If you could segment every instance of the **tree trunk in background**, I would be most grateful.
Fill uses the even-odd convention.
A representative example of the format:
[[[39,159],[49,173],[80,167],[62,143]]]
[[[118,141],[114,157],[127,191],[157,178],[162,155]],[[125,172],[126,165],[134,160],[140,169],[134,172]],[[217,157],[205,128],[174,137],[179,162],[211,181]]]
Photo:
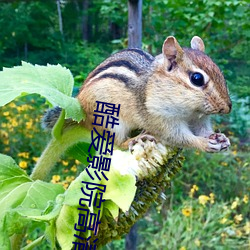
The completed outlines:
[[[89,23],[88,12],[89,4],[89,0],[83,0],[82,3],[82,38],[84,41],[88,41],[89,39]]]
[[[60,4],[60,0],[57,0],[57,9],[58,13],[59,25],[59,29],[62,36],[63,36],[63,26],[62,17]]]
[[[129,14],[128,21],[128,47],[131,48],[141,48],[142,46],[142,0],[129,0],[128,3],[128,16]]]
[[[128,0],[128,48],[141,48],[142,46],[142,0]],[[137,225],[135,224],[127,235],[126,238],[126,244],[125,246],[126,250],[136,250],[137,234]]]
[[[127,234],[126,239],[125,249],[128,250],[136,250],[137,236],[137,224],[134,224],[132,228],[131,226],[130,232]]]

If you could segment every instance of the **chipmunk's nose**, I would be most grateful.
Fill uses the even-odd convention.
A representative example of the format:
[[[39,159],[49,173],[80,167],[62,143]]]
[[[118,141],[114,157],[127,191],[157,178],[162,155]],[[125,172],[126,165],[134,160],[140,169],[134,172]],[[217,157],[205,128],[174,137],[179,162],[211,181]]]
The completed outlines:
[[[231,112],[232,107],[232,103],[230,100],[224,107],[219,110],[219,113],[223,114],[227,114]]]

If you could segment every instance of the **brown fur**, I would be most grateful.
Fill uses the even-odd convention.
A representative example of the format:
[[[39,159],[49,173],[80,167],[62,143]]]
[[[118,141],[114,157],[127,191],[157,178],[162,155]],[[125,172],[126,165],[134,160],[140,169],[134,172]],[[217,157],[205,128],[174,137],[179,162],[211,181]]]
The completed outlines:
[[[163,45],[163,53],[155,58],[145,52],[135,49],[129,50],[125,50],[113,55],[98,66],[87,78],[78,96],[78,98],[87,115],[84,125],[92,129],[93,115],[96,105],[96,101],[109,102],[107,103],[121,104],[120,117],[120,125],[113,130],[116,134],[116,144],[123,144],[128,138],[130,131],[134,129],[142,129],[155,136],[157,140],[165,144],[173,145],[183,147],[195,147],[209,152],[218,150],[222,143],[217,143],[215,148],[207,137],[213,133],[207,114],[216,113],[226,113],[230,112],[231,104],[224,77],[218,67],[208,56],[203,53],[204,47],[203,41],[198,37],[192,38],[191,46],[196,49],[182,49],[174,37],[168,37]],[[194,86],[190,81],[188,73],[199,70],[204,73],[207,81],[202,87]],[[101,131],[105,128],[98,128]]]

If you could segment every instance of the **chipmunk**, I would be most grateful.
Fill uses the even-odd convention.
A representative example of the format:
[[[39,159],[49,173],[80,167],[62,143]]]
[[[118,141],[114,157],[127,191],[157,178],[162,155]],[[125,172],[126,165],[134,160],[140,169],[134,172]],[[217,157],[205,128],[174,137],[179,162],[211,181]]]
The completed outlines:
[[[218,152],[226,149],[231,145],[228,139],[223,133],[214,133],[210,120],[210,114],[226,114],[230,112],[232,106],[225,80],[219,68],[204,52],[205,48],[203,41],[200,37],[194,36],[191,41],[191,48],[182,48],[174,36],[168,36],[164,42],[162,48],[162,54],[155,57],[140,49],[126,49],[112,55],[93,70],[86,79],[77,97],[86,114],[86,120],[82,122],[83,126],[92,129],[94,118],[93,114],[96,107],[96,101],[112,103],[120,106],[119,124],[110,130],[115,133],[115,144],[126,147],[137,138],[155,139],[165,145],[196,148],[208,152]],[[140,129],[145,132],[134,138],[129,138],[130,131]],[[102,126],[99,131],[106,129]]]

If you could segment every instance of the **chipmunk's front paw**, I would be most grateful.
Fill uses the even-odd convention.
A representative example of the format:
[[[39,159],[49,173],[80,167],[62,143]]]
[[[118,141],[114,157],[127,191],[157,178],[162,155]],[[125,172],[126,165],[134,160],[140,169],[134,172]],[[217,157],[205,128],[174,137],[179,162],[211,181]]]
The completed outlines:
[[[213,133],[215,134],[211,134],[208,139],[208,147],[207,151],[210,152],[218,152],[227,150],[230,146],[230,142],[229,140],[224,134],[220,133]]]
[[[143,147],[144,147],[145,142],[148,140],[152,142],[155,142],[156,144],[156,140],[155,137],[152,136],[148,134],[142,134],[137,136],[129,142],[129,149],[131,153],[134,150],[132,149],[134,145],[138,143]]]

